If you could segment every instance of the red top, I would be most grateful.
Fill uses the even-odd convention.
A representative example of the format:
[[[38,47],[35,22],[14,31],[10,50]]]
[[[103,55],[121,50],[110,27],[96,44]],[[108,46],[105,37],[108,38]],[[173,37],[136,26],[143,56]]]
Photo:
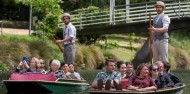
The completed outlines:
[[[154,86],[157,87],[157,86],[151,77],[139,78],[141,77],[135,76],[131,78],[130,78],[128,82],[127,86],[130,86],[131,85],[136,87],[143,88]]]

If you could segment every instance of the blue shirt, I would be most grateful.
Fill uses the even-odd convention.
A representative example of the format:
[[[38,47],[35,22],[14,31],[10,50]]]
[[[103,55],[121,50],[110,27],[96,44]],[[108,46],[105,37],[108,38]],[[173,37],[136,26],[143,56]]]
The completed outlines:
[[[109,73],[107,72],[99,72],[96,76],[95,81],[99,80],[100,79],[104,80],[103,81],[103,83],[107,83],[106,82],[109,78],[109,80],[113,80],[116,79],[121,80],[121,73],[119,72],[114,71]]]

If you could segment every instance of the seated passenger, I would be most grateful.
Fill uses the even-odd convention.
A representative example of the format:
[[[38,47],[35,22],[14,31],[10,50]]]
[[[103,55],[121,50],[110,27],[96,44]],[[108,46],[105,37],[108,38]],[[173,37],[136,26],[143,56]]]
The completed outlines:
[[[134,76],[133,73],[133,68],[134,70],[132,62],[127,62],[126,65],[126,77],[124,78],[128,79]]]
[[[126,62],[128,63],[126,63],[122,61],[118,61],[117,64],[118,71],[121,73],[121,81],[122,87],[123,89],[127,89],[127,83],[129,78],[132,77],[133,77],[133,72],[132,74],[133,70],[133,66],[132,63]]]
[[[150,91],[158,89],[157,88],[156,84],[150,76],[149,78],[149,66],[146,64],[140,64],[137,68],[136,72],[136,76],[133,77],[129,79],[127,86],[128,86],[127,89],[129,89],[139,91],[144,91],[142,92],[146,91]]]
[[[35,57],[34,56],[31,60],[31,63],[30,61],[29,66],[27,62],[23,61],[20,62],[15,71],[16,72],[18,72],[22,74],[28,72],[39,72],[40,74],[40,70],[38,64],[39,64],[39,60]]]
[[[174,84],[172,80],[170,79],[169,75],[164,72],[164,65],[162,61],[157,61],[155,64],[158,66],[159,70],[159,75],[157,79],[155,81],[157,85],[158,88],[173,87],[174,85]]]
[[[41,72],[42,73],[46,74],[46,71],[45,68],[46,70],[45,66],[46,68],[45,60],[41,58],[40,60],[39,58],[40,67],[39,68]]]
[[[165,68],[164,72],[169,75],[169,76],[174,83],[174,86],[182,86],[183,84],[183,82],[176,76],[169,71],[170,69],[170,63],[166,62],[162,62],[164,63],[164,70]]]
[[[74,65],[72,64],[70,64],[68,65],[69,69],[68,69],[70,73],[69,76],[71,79],[75,79],[82,80],[83,79],[80,75],[75,69]]]
[[[159,75],[159,69],[157,65],[154,64],[150,66],[149,69],[150,73],[150,77],[155,81]]]
[[[121,74],[121,80],[124,79],[126,79],[126,63],[123,61],[118,61],[117,64],[117,68],[118,70]]]
[[[64,63],[61,63],[61,70],[63,70],[66,75],[69,76],[70,73],[69,70],[68,64]]]
[[[52,60],[50,66],[50,71],[47,73],[54,73],[57,78],[67,78],[65,74],[62,70],[59,70],[60,66],[60,61],[58,60]]]
[[[99,89],[97,90],[102,90],[102,88],[105,88],[105,90],[110,90],[111,87],[115,87],[117,89],[122,89],[122,88],[121,86],[120,88],[116,86],[120,83],[121,78],[121,74],[120,72],[116,72],[115,69],[115,61],[111,59],[108,60],[107,61],[106,59],[105,66],[106,71],[104,72],[99,72],[96,76],[93,82],[92,83],[92,88]]]

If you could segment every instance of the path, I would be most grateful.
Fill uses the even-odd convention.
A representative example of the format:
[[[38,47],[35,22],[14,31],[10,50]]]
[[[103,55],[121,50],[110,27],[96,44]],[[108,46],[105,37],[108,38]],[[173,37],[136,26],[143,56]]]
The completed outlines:
[[[8,28],[3,28],[3,30],[2,34],[5,35],[5,34],[8,35],[6,34],[15,35],[29,35],[29,30],[27,29],[22,29]],[[32,30],[31,33],[33,32]],[[0,29],[0,31],[1,31],[1,30]],[[1,33],[0,32],[0,34],[1,34]]]

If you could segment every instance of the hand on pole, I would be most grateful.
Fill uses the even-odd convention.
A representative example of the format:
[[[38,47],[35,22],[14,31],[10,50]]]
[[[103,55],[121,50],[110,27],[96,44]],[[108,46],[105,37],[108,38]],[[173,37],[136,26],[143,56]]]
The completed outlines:
[[[151,28],[148,28],[149,31],[153,33],[155,30],[155,29],[152,25]]]
[[[63,43],[63,40],[56,40],[57,45],[58,44]]]

